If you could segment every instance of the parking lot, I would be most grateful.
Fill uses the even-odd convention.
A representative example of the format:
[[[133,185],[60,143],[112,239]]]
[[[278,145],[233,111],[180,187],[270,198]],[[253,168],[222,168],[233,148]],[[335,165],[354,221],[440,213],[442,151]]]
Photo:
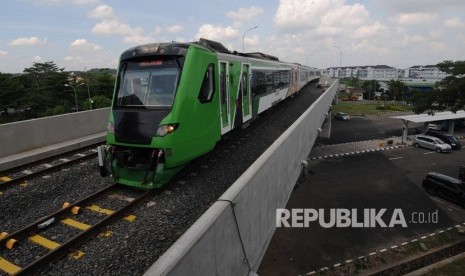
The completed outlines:
[[[410,147],[340,156],[310,161],[310,174],[306,181],[293,192],[286,209],[306,209],[323,210],[327,222],[331,209],[341,209],[356,210],[360,217],[365,210],[377,210],[386,209],[385,217],[389,219],[395,210],[401,210],[407,223],[406,227],[399,225],[384,227],[378,225],[374,227],[360,226],[339,227],[335,226],[326,228],[316,221],[307,227],[291,228],[277,228],[259,271],[259,275],[302,275],[320,268],[344,262],[383,248],[387,248],[429,233],[465,222],[465,209],[444,199],[430,196],[423,191],[420,184],[427,172],[435,171],[458,178],[459,165],[465,165],[465,149],[448,153],[439,153],[425,149]],[[380,139],[394,133],[401,123],[376,116],[359,118],[349,121],[334,121],[331,141],[318,141],[322,144],[330,144],[335,141],[342,143],[367,139]],[[432,214],[437,214],[437,220],[423,221],[419,223],[418,214],[428,217]]]

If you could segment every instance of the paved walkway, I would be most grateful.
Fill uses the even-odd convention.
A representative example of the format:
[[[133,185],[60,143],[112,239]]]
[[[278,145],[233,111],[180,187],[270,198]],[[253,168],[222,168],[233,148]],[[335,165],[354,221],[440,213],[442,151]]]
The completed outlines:
[[[412,145],[411,144],[411,140],[405,141],[403,145],[402,143],[401,137],[393,137],[391,138],[381,139],[361,141],[346,143],[329,145],[315,146],[312,150],[310,154],[309,159],[317,159],[340,156],[341,155],[347,155],[363,153],[368,152],[385,150],[408,146]]]
[[[341,156],[346,155],[358,154],[368,152],[379,151],[393,149],[403,147],[411,146],[414,135],[409,135],[407,141],[402,141],[402,136],[382,139],[369,140],[346,143],[328,145],[314,146],[311,151],[308,159],[312,160],[326,158]],[[463,139],[465,139],[465,133],[461,132],[456,134],[457,138],[462,139],[462,146],[463,144]],[[390,139],[393,142],[389,142]]]

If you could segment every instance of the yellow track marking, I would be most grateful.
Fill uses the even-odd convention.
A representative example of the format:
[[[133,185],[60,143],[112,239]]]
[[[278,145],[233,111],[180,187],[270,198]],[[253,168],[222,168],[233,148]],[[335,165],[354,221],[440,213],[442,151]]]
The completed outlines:
[[[108,230],[108,231],[103,232],[98,235],[101,237],[111,237],[113,233],[113,232]]]
[[[131,222],[135,221],[136,218],[138,218],[134,215],[129,215],[123,218],[126,219],[124,220]]]
[[[0,176],[0,180],[4,182],[7,182],[12,180],[12,179],[6,176],[2,176],[1,178]]]
[[[82,230],[86,230],[91,227],[90,225],[68,218],[65,219],[61,220],[61,222],[72,227]]]
[[[10,238],[10,240],[9,238],[5,244],[6,248],[10,250],[12,250],[14,246],[17,242],[17,240],[13,238]]]
[[[95,212],[101,213],[106,215],[110,215],[114,213],[115,211],[107,209],[102,208],[96,205],[90,205],[92,206],[88,206],[85,208]]]
[[[77,260],[83,257],[85,253],[81,251],[76,251],[71,253],[70,252],[69,256]]]
[[[30,241],[48,249],[52,250],[60,246],[60,244],[37,234],[36,235],[30,236],[29,239]]]
[[[21,268],[12,263],[5,259],[1,257],[0,258],[0,270],[4,271],[5,272],[10,275],[14,274],[21,270]]]

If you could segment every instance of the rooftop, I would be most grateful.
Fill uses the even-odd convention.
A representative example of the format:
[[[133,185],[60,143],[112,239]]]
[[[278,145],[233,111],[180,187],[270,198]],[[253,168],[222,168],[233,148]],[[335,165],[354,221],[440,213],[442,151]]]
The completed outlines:
[[[424,114],[426,113],[414,115],[399,116],[391,117],[392,118],[396,119],[400,119],[416,123],[420,123],[438,121],[449,120],[460,119],[465,118],[465,112],[464,110],[460,110],[455,113],[449,111],[443,112],[438,112],[433,114],[435,115]]]

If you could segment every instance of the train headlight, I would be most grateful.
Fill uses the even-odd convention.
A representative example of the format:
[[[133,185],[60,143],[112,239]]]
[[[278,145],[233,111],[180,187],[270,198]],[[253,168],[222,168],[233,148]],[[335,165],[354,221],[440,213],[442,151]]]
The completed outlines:
[[[163,137],[172,132],[176,130],[178,126],[178,124],[167,124],[165,125],[160,125],[157,130],[155,136]]]

